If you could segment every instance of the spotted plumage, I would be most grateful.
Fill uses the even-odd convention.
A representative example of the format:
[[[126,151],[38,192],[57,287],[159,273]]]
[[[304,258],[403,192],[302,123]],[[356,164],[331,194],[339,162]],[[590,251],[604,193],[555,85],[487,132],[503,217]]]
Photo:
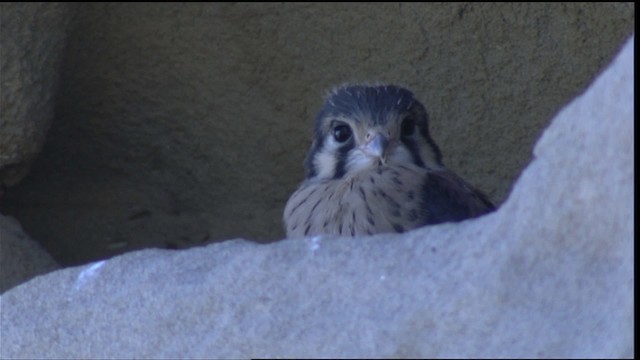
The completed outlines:
[[[452,221],[459,221],[492,211],[494,207],[487,197],[442,165],[442,154],[429,134],[427,113],[424,107],[409,90],[396,86],[376,86],[354,85],[338,87],[330,93],[316,118],[312,144],[305,160],[306,179],[289,199],[284,212],[284,221],[288,237],[328,234],[356,236],[392,232],[402,232],[426,225]]]

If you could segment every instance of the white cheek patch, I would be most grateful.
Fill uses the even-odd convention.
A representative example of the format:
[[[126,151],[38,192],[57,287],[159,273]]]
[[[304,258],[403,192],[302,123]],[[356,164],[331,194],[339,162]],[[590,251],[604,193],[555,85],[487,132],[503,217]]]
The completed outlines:
[[[393,150],[388,154],[388,164],[413,164],[413,158],[411,154],[407,148],[403,145],[398,145],[400,146],[395,146]]]
[[[314,166],[317,171],[317,177],[322,178],[332,178],[335,173],[336,163],[336,159],[334,153],[330,150],[324,148],[317,153],[314,159]]]

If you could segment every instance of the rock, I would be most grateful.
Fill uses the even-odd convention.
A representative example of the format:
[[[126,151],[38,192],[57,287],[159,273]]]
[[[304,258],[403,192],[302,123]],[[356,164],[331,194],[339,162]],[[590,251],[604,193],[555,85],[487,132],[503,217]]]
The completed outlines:
[[[171,4],[140,4],[91,2],[71,4],[75,12],[62,66],[62,85],[56,101],[56,116],[47,137],[46,146],[26,179],[6,191],[0,210],[18,219],[32,237],[40,240],[62,265],[77,265],[145,247],[180,248],[237,237],[265,241],[283,238],[282,213],[287,199],[304,177],[302,162],[310,143],[313,119],[321,104],[323,91],[344,82],[391,82],[410,87],[430,112],[433,138],[443,150],[446,165],[501,204],[531,157],[533,144],[552,116],[591,82],[635,29],[634,3],[386,3],[373,7],[366,4]]]
[[[0,8],[0,43],[2,56],[0,56],[0,71],[2,78],[0,85],[0,166],[0,187],[15,185],[26,175],[32,162],[41,149],[54,114],[54,100],[59,80],[59,75],[70,15],[68,4],[37,4],[1,3]]]
[[[60,267],[46,251],[35,241],[31,239],[25,234],[17,220],[0,214],[0,294],[9,289],[34,277],[60,268]]]
[[[0,9],[0,110],[0,203],[3,199],[4,187],[18,184],[28,172],[31,164],[41,150],[54,113],[54,101],[59,83],[60,67],[62,61],[70,15],[69,4],[52,3],[40,4],[1,3]],[[0,293],[37,275],[59,268],[59,266],[39,244],[29,238],[15,219],[0,214]]]
[[[535,158],[521,175],[508,199],[496,213],[466,222],[428,227],[400,235],[381,235],[376,237],[288,239],[268,246],[236,240],[181,251],[144,250],[81,267],[64,269],[38,278],[2,294],[2,334],[0,355],[5,358],[118,358],[206,357],[211,358],[298,357],[632,357],[634,353],[634,226],[633,222],[634,174],[634,46],[632,38],[609,68],[586,91],[558,113],[535,147]]]

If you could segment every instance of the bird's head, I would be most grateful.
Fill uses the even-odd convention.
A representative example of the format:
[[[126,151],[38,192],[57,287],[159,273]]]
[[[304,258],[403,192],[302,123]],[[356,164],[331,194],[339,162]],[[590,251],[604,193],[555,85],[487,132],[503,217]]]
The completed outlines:
[[[328,95],[322,108],[316,118],[312,144],[305,162],[308,179],[337,179],[373,167],[411,164],[422,167],[442,167],[440,150],[429,135],[427,111],[408,89],[391,85],[381,86],[349,85],[335,88]]]

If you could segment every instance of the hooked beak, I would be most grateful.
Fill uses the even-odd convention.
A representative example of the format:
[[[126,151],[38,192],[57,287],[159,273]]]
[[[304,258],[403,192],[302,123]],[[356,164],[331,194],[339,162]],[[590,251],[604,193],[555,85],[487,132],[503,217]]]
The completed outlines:
[[[374,137],[366,143],[363,150],[366,154],[370,156],[379,158],[384,160],[385,154],[389,141],[386,137],[379,133],[376,133]]]

